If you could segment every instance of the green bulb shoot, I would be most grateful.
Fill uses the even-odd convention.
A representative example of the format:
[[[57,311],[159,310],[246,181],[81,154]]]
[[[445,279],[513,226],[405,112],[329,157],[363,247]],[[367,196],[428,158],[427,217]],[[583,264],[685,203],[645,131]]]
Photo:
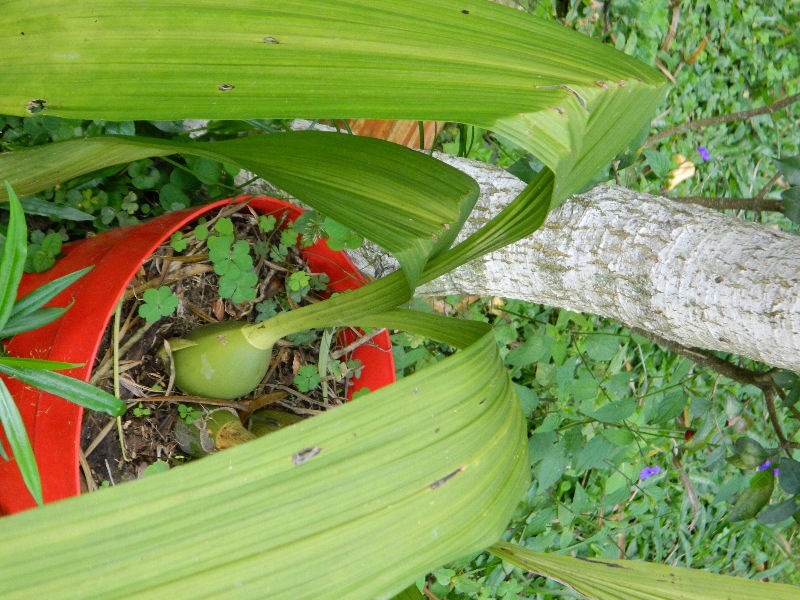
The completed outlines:
[[[232,399],[246,395],[255,389],[267,373],[271,355],[272,345],[265,348],[253,345],[245,334],[248,324],[235,321],[229,321],[204,325],[195,329],[185,337],[170,340],[172,351],[176,385],[186,394],[211,398]]]

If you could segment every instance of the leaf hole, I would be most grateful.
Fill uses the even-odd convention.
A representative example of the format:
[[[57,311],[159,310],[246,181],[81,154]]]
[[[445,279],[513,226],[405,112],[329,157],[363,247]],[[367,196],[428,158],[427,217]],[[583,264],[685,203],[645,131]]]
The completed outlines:
[[[303,464],[320,453],[322,449],[317,446],[306,448],[301,450],[292,455],[292,461],[294,465],[299,465]]]
[[[431,484],[430,489],[434,490],[440,487],[457,475],[467,469],[465,465],[459,468]]]
[[[45,110],[47,106],[46,100],[42,99],[35,99],[28,102],[26,106],[26,110],[31,114],[36,114],[41,112]]]

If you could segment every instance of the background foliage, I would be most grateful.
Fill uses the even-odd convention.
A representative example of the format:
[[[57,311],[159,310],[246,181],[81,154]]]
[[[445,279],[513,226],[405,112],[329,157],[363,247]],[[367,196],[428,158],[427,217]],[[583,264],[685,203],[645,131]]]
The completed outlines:
[[[755,469],[738,469],[727,462],[736,439],[745,434],[771,449],[778,445],[759,389],[732,381],[674,354],[608,320],[516,301],[452,297],[434,307],[492,323],[528,415],[533,482],[506,538],[534,550],[609,558],[634,558],[799,585],[797,524],[788,518],[764,525],[753,518],[727,523],[732,504],[748,484]],[[504,2],[560,22],[602,40],[662,70],[674,83],[650,132],[654,134],[696,120],[758,108],[800,91],[797,23],[800,4],[739,2],[569,2],[523,0]],[[778,199],[787,180],[772,180],[779,172],[774,160],[798,155],[800,108],[796,104],[782,111],[696,130],[688,129],[656,141],[626,169],[623,160],[606,177],[633,189],[676,197],[754,198],[765,189],[765,197]],[[533,577],[484,552],[443,568],[427,579],[430,592],[440,598],[576,598],[581,596],[548,579]],[[468,127],[448,127],[440,138],[444,150],[501,165],[524,177],[537,163],[498,136]],[[402,333],[394,336],[399,369],[407,373],[442,356],[443,347]],[[740,217],[798,232],[798,226],[778,212],[736,211]],[[668,191],[670,174],[684,159],[693,162],[694,175]],[[785,409],[779,412],[783,427],[799,442],[797,421]],[[773,505],[792,497],[776,484]],[[707,148],[708,160],[697,149]]]

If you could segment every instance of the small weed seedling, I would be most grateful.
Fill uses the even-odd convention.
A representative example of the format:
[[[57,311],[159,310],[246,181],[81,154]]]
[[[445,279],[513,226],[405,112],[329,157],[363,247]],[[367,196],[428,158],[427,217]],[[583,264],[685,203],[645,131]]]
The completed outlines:
[[[190,426],[195,420],[201,419],[203,413],[199,410],[191,406],[183,404],[179,404],[177,408],[180,418]]]
[[[138,417],[147,416],[151,416],[151,411],[149,408],[143,407],[142,403],[139,403],[137,407],[133,408],[132,412],[134,416]]]

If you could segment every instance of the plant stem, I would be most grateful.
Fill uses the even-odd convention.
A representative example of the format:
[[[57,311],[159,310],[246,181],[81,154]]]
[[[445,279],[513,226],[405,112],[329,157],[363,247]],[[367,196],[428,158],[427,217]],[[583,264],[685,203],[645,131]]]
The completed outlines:
[[[791,105],[796,102],[800,101],[800,94],[796,94],[791,96],[784,98],[770,105],[764,106],[759,108],[726,114],[708,118],[684,122],[680,125],[664,130],[653,135],[645,142],[644,147],[648,147],[653,145],[658,141],[676,134],[691,130],[704,128],[704,127],[743,120],[753,117],[774,112]]]
[[[120,396],[119,369],[119,347],[120,319],[123,300],[121,298],[116,307],[114,315],[113,340],[113,378],[114,394],[118,399]],[[128,463],[131,459],[127,456],[123,432],[121,415],[116,418],[119,441],[123,460]]]
[[[384,331],[384,329],[376,329],[371,332],[361,335],[351,343],[335,351],[331,352],[331,358],[336,360],[344,356],[370,341],[373,338]]]

